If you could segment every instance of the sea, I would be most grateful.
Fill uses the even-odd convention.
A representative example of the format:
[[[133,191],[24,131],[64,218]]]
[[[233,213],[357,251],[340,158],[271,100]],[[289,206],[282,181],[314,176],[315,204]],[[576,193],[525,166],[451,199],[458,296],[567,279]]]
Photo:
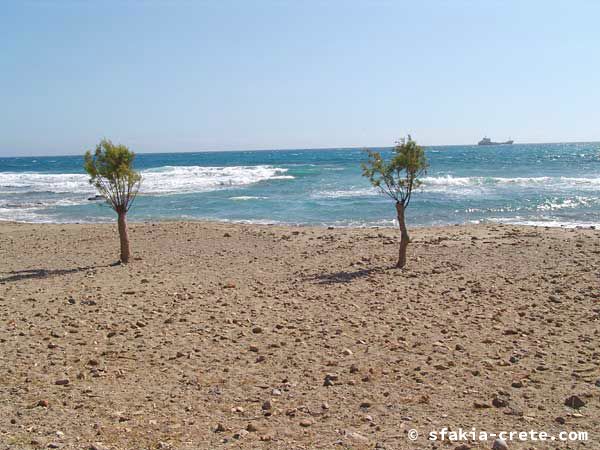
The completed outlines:
[[[130,221],[204,220],[268,224],[287,224],[344,227],[390,227],[395,225],[394,203],[362,177],[360,164],[367,159],[363,148],[337,148],[332,149],[314,149],[173,153],[138,153],[135,159],[135,167],[143,176],[140,192],[129,214]],[[410,226],[486,223],[522,224],[557,227],[600,226],[600,143],[558,143],[553,144],[524,144],[489,146],[439,146],[425,147],[430,166],[421,186],[414,194],[406,216]],[[115,221],[115,214],[104,201],[90,200],[96,193],[83,170],[83,156],[0,157],[0,220],[44,223],[94,223]],[[391,148],[379,149],[385,157],[391,155]]]

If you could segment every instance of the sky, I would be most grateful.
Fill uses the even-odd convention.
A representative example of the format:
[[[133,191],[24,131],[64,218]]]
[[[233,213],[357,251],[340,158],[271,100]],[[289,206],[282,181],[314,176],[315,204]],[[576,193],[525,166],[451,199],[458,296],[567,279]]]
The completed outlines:
[[[600,141],[600,2],[593,0],[551,1],[365,1],[285,1],[263,0],[165,1],[3,0],[0,4],[0,156],[84,153],[105,136],[138,152],[387,146],[406,133],[424,145],[474,144],[485,134],[496,140],[513,139],[517,142]]]

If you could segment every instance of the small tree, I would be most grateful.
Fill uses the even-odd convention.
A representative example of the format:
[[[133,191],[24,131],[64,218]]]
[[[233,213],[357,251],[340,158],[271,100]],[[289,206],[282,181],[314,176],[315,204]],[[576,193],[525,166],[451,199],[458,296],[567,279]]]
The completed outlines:
[[[86,171],[90,176],[90,181],[106,199],[118,216],[118,228],[120,240],[120,259],[122,263],[128,263],[130,256],[130,249],[126,216],[139,190],[141,179],[141,175],[133,169],[133,162],[135,154],[123,145],[115,145],[109,140],[103,139],[96,147],[94,154],[90,151],[86,151],[84,167]]]
[[[410,240],[405,221],[405,210],[409,206],[413,190],[421,185],[419,178],[427,172],[428,163],[423,149],[408,135],[407,139],[402,139],[394,148],[392,157],[388,163],[383,159],[380,153],[368,150],[368,162],[361,165],[364,176],[370,180],[371,184],[394,200],[401,236],[399,247],[399,256],[396,267],[403,268],[406,264],[406,252]]]

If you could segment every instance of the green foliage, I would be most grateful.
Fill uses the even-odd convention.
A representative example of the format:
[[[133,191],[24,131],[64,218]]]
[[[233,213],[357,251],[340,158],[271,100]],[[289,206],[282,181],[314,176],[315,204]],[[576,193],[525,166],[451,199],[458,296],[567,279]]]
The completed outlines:
[[[367,150],[368,159],[366,163],[361,164],[363,175],[368,178],[372,185],[405,207],[409,204],[413,190],[421,185],[420,177],[427,173],[428,163],[424,151],[409,135],[407,139],[403,139],[394,147],[392,158],[388,161],[384,160],[379,152]]]
[[[109,140],[103,139],[96,147],[95,152],[87,151],[85,155],[84,168],[90,176],[90,181],[107,200],[113,209],[118,213],[126,213],[131,206],[139,190],[141,179],[141,175],[133,169],[133,161],[136,155],[123,145],[115,145]]]

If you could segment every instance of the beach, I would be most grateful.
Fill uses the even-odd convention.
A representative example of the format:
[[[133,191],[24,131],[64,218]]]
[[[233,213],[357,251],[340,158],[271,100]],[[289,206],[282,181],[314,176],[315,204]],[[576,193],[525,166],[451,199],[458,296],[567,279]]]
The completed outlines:
[[[393,269],[398,252],[396,228],[340,228],[234,224],[198,221],[129,224],[133,258],[129,265],[117,265],[118,237],[115,224],[42,224],[0,222],[0,448],[129,449],[299,448],[462,449],[491,448],[491,442],[430,442],[428,433],[446,428],[493,432],[522,430],[590,432],[588,442],[552,442],[552,448],[597,448],[600,428],[600,231],[592,229],[570,229],[487,224],[412,229],[408,268]],[[551,448],[546,442],[510,442],[509,449]],[[408,440],[409,429],[419,432],[417,441]]]

